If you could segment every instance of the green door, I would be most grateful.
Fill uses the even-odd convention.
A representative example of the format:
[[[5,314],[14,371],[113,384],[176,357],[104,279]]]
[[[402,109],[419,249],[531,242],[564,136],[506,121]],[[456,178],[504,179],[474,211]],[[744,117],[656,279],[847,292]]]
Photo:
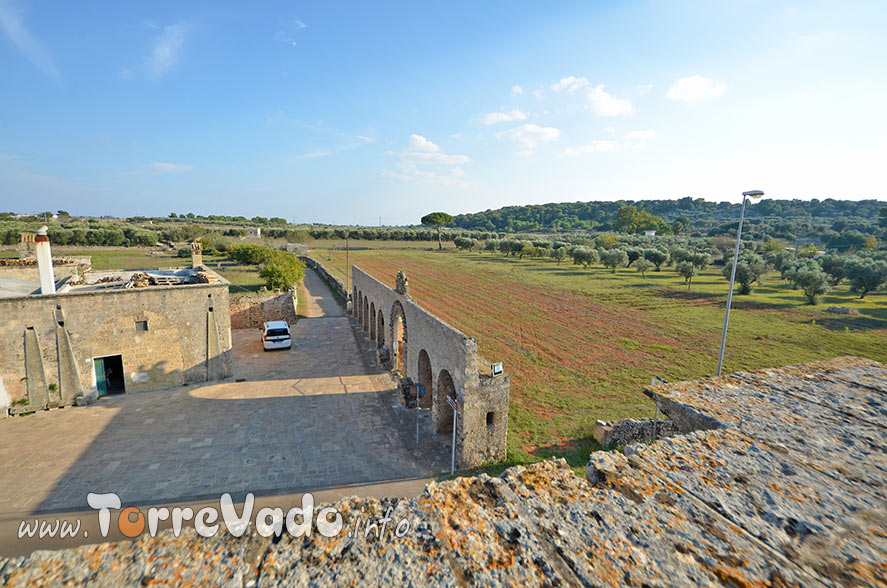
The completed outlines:
[[[105,375],[103,358],[96,358],[94,361],[95,372],[96,376],[97,396],[102,397],[106,395],[108,390],[107,383]]]

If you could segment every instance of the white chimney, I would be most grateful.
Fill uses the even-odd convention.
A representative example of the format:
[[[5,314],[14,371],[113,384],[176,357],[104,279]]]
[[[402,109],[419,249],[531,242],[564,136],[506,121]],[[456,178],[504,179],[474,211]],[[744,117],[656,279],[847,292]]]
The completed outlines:
[[[38,230],[35,236],[36,257],[38,265],[38,269],[42,294],[53,294],[56,292],[52,258],[49,238],[47,234],[48,228],[44,223]]]

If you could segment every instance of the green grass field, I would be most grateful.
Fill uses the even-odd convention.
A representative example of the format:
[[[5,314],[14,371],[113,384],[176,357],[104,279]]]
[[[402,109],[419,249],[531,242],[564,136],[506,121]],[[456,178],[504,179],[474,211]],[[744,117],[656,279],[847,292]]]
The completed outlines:
[[[452,325],[477,338],[481,354],[490,361],[503,361],[513,380],[509,425],[509,462],[525,462],[552,455],[564,455],[575,465],[584,464],[588,451],[597,447],[591,437],[594,421],[653,416],[654,406],[640,391],[654,374],[672,382],[715,375],[728,284],[717,267],[705,271],[694,280],[689,293],[683,280],[669,267],[642,277],[632,268],[622,268],[614,274],[598,265],[586,270],[567,261],[517,259],[497,254],[387,247],[349,252],[350,261],[393,287],[397,269],[406,270],[414,299]],[[734,295],[724,372],[811,361],[850,354],[887,362],[887,293],[874,293],[861,300],[841,284],[815,307],[805,304],[802,296],[774,274],[747,296]],[[345,251],[318,248],[311,253],[341,277],[345,274]],[[837,315],[824,312],[830,304],[855,308],[859,315]]]

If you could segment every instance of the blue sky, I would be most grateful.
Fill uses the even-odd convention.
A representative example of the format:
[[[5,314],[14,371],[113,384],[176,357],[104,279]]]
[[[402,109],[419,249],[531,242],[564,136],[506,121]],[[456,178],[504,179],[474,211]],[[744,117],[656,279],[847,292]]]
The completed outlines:
[[[274,2],[62,2],[0,0],[0,210],[31,211],[66,209],[76,214],[157,215],[179,212],[281,216],[300,222],[412,224],[428,211],[471,212],[513,204],[605,199],[698,197],[737,200],[742,190],[760,188],[773,198],[885,198],[887,147],[887,4],[880,2],[759,1],[342,3]]]

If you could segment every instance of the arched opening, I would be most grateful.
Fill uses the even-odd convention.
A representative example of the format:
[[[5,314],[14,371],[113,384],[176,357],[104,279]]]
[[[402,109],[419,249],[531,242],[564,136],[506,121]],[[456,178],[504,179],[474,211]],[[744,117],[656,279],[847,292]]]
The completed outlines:
[[[433,390],[433,374],[430,359],[428,353],[423,349],[419,351],[418,360],[418,383],[424,386],[425,390],[425,394],[420,400],[419,406],[426,408],[432,406]]]
[[[451,433],[453,430],[453,411],[446,399],[449,395],[455,402],[456,396],[454,383],[450,374],[446,369],[440,371],[438,378],[437,391],[435,401],[437,404],[439,417],[437,433]]]
[[[370,340],[374,342],[376,339],[376,321],[372,319],[376,316],[375,307],[374,303],[371,303],[368,317],[370,325]]]
[[[357,286],[353,286],[353,291],[351,299],[351,312],[353,316],[357,317],[358,311],[358,291],[356,287]]]
[[[406,360],[407,350],[407,328],[404,311],[399,301],[396,301],[392,308],[392,319],[391,317],[392,334],[391,351],[393,355],[393,366],[402,376],[406,376],[406,366],[408,365]]]
[[[358,291],[357,293],[356,304],[355,316],[359,324],[360,324],[362,320],[362,316],[363,302],[362,292]]]
[[[378,311],[377,324],[377,337],[376,342],[377,348],[381,348],[385,341],[385,327],[384,314],[381,309]]]
[[[369,331],[369,325],[370,323],[368,302],[368,298],[364,297],[363,305],[363,318],[362,325],[365,331]]]

